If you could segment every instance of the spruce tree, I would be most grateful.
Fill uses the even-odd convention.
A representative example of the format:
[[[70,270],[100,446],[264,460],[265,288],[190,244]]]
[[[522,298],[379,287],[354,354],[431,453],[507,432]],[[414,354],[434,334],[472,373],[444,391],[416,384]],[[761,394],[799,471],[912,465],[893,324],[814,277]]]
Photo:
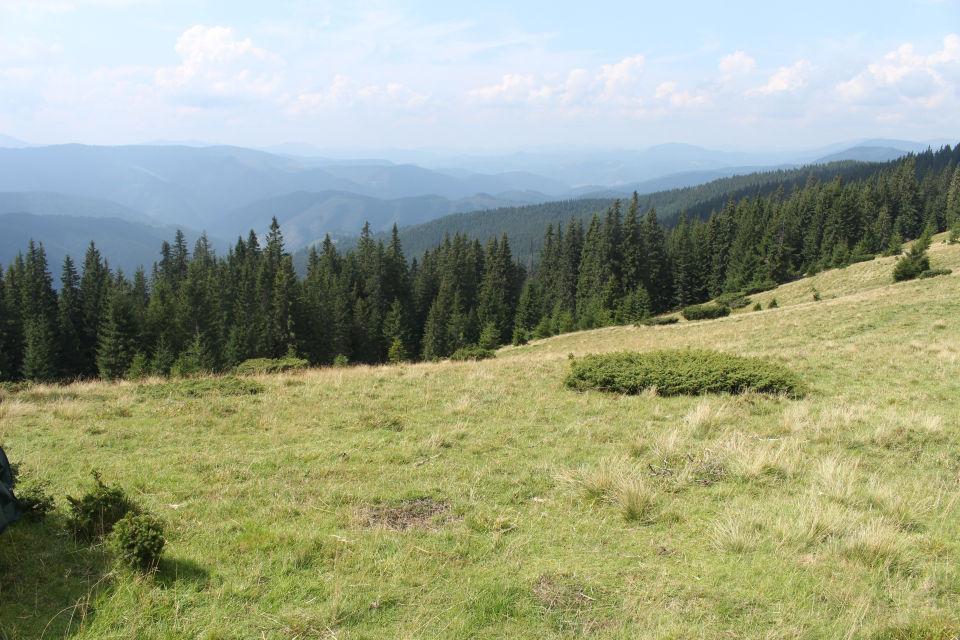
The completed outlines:
[[[81,366],[81,375],[92,376],[98,374],[98,368],[96,363],[99,340],[99,331],[105,314],[110,286],[110,275],[107,267],[95,245],[91,242],[85,254],[83,269],[80,282],[79,295],[83,311],[82,315]],[[165,319],[169,323],[169,316]]]
[[[80,297],[79,277],[72,260],[68,254],[64,259],[61,277],[61,286],[58,301],[58,329],[59,339],[60,373],[63,378],[70,379],[83,375],[85,368],[83,360],[83,351],[81,343],[83,339],[84,329],[83,309]]]
[[[45,251],[42,245],[30,241],[26,258],[21,303],[24,322],[24,336],[23,375],[27,380],[51,381],[59,377],[60,371],[57,326],[57,300],[52,284],[52,278],[48,270]]]
[[[137,338],[139,331],[136,322],[132,298],[131,286],[120,273],[110,287],[104,321],[99,333],[97,352],[97,365],[100,377],[109,380],[121,378],[126,374],[137,350]]]

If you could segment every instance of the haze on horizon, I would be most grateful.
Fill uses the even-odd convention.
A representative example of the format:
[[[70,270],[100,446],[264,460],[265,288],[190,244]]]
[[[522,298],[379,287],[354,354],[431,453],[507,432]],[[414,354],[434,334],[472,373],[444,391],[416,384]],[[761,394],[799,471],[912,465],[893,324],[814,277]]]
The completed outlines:
[[[160,140],[190,140],[258,147],[294,142],[330,149],[440,148],[467,151],[602,147],[635,148],[673,141],[736,149],[802,148],[856,138],[881,137],[926,140],[956,137],[960,86],[960,2],[947,0],[830,3],[818,0],[788,7],[755,1],[724,5],[686,0],[669,3],[594,2],[560,9],[548,2],[511,3],[496,0],[465,9],[439,2],[273,2],[269,8],[250,2],[161,0],[1,0],[0,5],[0,133],[34,143],[132,144]]]

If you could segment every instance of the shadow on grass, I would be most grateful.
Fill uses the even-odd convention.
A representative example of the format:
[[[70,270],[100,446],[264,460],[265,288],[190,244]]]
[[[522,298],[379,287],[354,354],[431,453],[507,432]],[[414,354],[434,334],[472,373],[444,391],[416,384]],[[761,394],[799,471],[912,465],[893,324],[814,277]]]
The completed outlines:
[[[188,585],[200,591],[207,586],[209,579],[209,572],[201,566],[190,560],[171,558],[162,558],[157,571],[153,577],[156,583],[165,588]]]
[[[79,544],[67,532],[61,517],[50,516],[42,522],[21,521],[6,529],[0,537],[0,637],[6,640],[46,637],[65,637],[78,629],[94,613],[92,604],[98,593],[109,586],[112,560],[104,547]]]
[[[90,625],[96,613],[96,604],[104,600],[99,596],[110,593],[117,581],[129,579],[126,571],[115,571],[115,559],[104,544],[89,544],[78,542],[68,533],[63,517],[58,514],[49,516],[41,522],[20,521],[7,528],[0,537],[0,640],[23,640],[37,638],[66,638]],[[161,589],[187,585],[197,590],[203,590],[209,582],[208,572],[192,561],[164,557],[152,579]]]

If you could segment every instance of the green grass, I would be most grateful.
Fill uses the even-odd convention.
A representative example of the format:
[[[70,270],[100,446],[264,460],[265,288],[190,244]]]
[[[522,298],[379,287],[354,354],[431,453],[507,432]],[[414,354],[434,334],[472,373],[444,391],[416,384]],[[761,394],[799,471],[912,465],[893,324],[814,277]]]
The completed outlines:
[[[616,327],[562,336],[500,351],[491,361],[309,370],[234,380],[70,385],[0,390],[0,440],[25,477],[48,480],[60,513],[42,523],[19,522],[0,537],[0,638],[567,638],[952,638],[960,631],[960,275],[892,284],[892,260],[879,258],[751,296],[765,311],[740,311],[718,320],[653,327]],[[577,393],[564,387],[570,354],[690,347],[769,359],[793,369],[809,387],[803,400],[755,394],[669,397]],[[117,565],[106,548],[76,543],[64,533],[65,500],[87,486],[93,468],[166,522],[166,556],[155,576],[141,577]],[[960,268],[960,247],[935,242],[930,253],[933,267]]]

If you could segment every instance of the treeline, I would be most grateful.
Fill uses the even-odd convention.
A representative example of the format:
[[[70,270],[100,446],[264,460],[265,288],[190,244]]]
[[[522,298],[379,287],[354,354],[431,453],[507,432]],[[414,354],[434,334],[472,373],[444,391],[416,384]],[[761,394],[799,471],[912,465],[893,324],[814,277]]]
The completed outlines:
[[[190,252],[180,231],[171,245],[165,242],[149,277],[141,268],[130,279],[121,271],[113,271],[91,242],[80,271],[69,256],[63,262],[59,292],[55,291],[42,244],[33,243],[5,271],[0,268],[0,380],[63,380],[97,376],[110,379],[151,374],[164,375],[226,370],[250,358],[302,357],[314,364],[348,361],[365,363],[446,357],[458,348],[481,341],[494,346],[510,340],[517,299],[526,273],[513,261],[507,237],[482,245],[458,235],[411,263],[405,258],[395,231],[389,243],[373,240],[366,226],[355,249],[341,254],[330,239],[309,253],[306,278],[298,279],[275,219],[262,245],[253,231],[218,259],[203,235]]]
[[[635,196],[624,213],[617,202],[602,217],[594,215],[585,231],[582,221],[572,220],[564,228],[548,226],[538,267],[522,291],[517,320],[516,341],[568,331],[636,321],[648,313],[657,313],[710,299],[722,293],[774,286],[826,268],[839,267],[883,253],[898,254],[903,239],[916,238],[927,228],[938,232],[960,220],[960,145],[915,155],[883,166],[859,180],[845,181],[840,175],[824,183],[811,176],[803,186],[787,192],[782,186],[769,195],[730,200],[720,210],[701,220],[682,214],[677,224],[665,233],[653,209],[642,215],[642,199]]]
[[[484,238],[507,233],[514,248],[514,256],[525,265],[535,263],[541,250],[544,231],[548,224],[565,224],[571,219],[581,219],[586,226],[595,213],[602,213],[611,206],[615,198],[611,197],[595,197],[448,215],[434,220],[402,228],[400,238],[409,256],[420,256],[426,249],[434,247],[446,236],[461,233],[473,238]],[[802,187],[811,180],[828,181],[839,175],[846,182],[864,180],[886,165],[847,161],[790,169],[772,170],[722,178],[700,185],[639,194],[639,205],[643,211],[655,208],[663,225],[670,229],[677,223],[681,213],[686,212],[690,219],[706,219],[728,201],[750,197],[771,195],[781,188],[788,193]]]
[[[59,290],[55,290],[43,246],[34,242],[0,273],[0,380],[67,380],[76,378],[179,374],[227,370],[251,358],[301,357],[314,364],[349,361],[365,363],[442,358],[465,346],[491,347],[571,330],[638,321],[646,316],[708,299],[723,292],[769,286],[829,267],[841,266],[882,253],[899,253],[900,243],[928,229],[941,230],[960,221],[960,144],[884,165],[858,180],[809,178],[805,185],[731,201],[705,219],[684,216],[667,229],[637,195],[628,203],[613,202],[604,215],[547,227],[537,265],[530,273],[516,259],[506,234],[483,245],[458,233],[412,261],[405,257],[396,228],[388,240],[375,240],[366,226],[355,248],[341,252],[330,239],[308,253],[305,277],[298,277],[275,219],[262,243],[253,231],[222,256],[216,256],[204,235],[191,250],[179,231],[172,244],[164,242],[149,275],[141,268],[130,277],[111,267],[91,243],[80,268],[68,256],[62,265]]]

